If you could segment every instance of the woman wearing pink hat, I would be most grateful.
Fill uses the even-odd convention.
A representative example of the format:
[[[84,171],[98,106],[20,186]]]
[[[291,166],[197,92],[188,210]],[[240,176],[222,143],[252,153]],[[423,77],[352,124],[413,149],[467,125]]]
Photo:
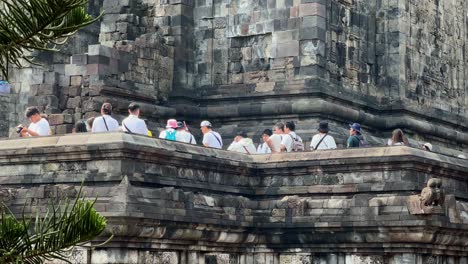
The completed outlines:
[[[166,129],[160,133],[159,137],[160,139],[164,139],[174,141],[176,140],[176,136],[177,130],[176,132],[177,126],[177,120],[173,119],[168,119],[167,122]]]

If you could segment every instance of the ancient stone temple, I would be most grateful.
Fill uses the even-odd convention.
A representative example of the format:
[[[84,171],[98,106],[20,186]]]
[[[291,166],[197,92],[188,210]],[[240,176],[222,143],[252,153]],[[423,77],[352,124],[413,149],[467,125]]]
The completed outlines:
[[[110,220],[107,232],[91,243],[97,245],[111,233],[116,235],[111,242],[93,250],[77,249],[70,258],[75,263],[263,264],[438,263],[468,264],[468,161],[457,156],[468,155],[468,5],[464,0],[89,0],[89,10],[94,16],[105,10],[102,20],[82,30],[59,52],[33,54],[43,65],[10,70],[11,93],[0,93],[0,124],[0,137],[11,137],[0,142],[0,200],[18,213],[26,202],[42,207],[50,195],[74,196],[82,181],[89,196],[99,196],[96,208]],[[279,121],[295,120],[298,133],[308,146],[320,120],[327,120],[340,150],[269,155],[246,155],[121,133],[68,135],[75,121],[97,115],[103,101],[114,105],[114,116],[121,122],[130,102],[138,102],[151,130],[156,132],[169,117],[185,120],[199,140],[198,124],[209,119],[228,145],[236,132],[243,130],[258,143],[262,131]],[[22,114],[29,105],[38,106],[48,117],[54,136],[41,138],[16,138],[15,125],[27,122]],[[360,122],[372,148],[347,150],[343,148],[349,130],[348,123]],[[392,131],[400,127],[409,138],[412,147],[384,147]],[[417,148],[422,142],[432,142],[434,152],[423,151]]]

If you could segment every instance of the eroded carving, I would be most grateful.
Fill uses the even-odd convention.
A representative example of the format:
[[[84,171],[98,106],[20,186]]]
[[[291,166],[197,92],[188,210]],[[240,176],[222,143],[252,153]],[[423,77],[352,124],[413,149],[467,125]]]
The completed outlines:
[[[16,190],[12,189],[0,189],[0,204],[10,205],[11,201],[15,199],[17,194]]]
[[[444,192],[442,188],[442,183],[441,179],[435,178],[431,178],[427,183],[427,187],[423,188],[420,195],[414,195],[409,197],[407,203],[408,208],[411,214],[444,214],[442,206],[444,203],[445,196]]]
[[[443,204],[444,198],[444,194],[442,188],[441,190],[442,182],[439,178],[433,178],[428,181],[427,186],[428,187],[423,188],[420,198],[421,202],[426,206],[438,206]]]

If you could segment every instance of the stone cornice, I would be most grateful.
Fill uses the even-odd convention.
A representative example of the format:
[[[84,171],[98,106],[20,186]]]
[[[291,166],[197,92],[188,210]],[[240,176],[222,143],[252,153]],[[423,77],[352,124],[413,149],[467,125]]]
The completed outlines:
[[[468,219],[466,215],[468,208],[468,165],[465,160],[405,147],[370,148],[252,156],[122,133],[96,133],[0,141],[0,184],[11,194],[6,204],[15,212],[21,212],[25,201],[35,199],[42,206],[50,193],[59,193],[68,191],[59,184],[78,186],[84,181],[85,191],[99,197],[95,207],[109,219],[109,229],[117,238],[106,247],[128,246],[143,247],[149,243],[154,247],[162,246],[176,250],[182,248],[201,249],[208,245],[223,251],[237,250],[244,251],[255,244],[267,252],[305,247],[312,252],[327,252],[327,244],[329,249],[365,253],[373,252],[377,248],[399,253],[422,251],[437,254],[443,250],[450,255],[464,255],[468,246]],[[409,209],[411,197],[419,195],[429,179],[440,178],[446,195],[445,203],[433,212],[412,214]]]

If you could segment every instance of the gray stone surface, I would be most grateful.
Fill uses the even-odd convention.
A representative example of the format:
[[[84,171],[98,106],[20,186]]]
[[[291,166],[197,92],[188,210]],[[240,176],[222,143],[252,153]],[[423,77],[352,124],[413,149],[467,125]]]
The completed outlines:
[[[467,263],[467,162],[453,157],[468,150],[468,88],[466,3],[462,0],[446,1],[419,0],[379,1],[345,0],[135,0],[90,0],[88,9],[95,15],[105,9],[102,20],[81,31],[58,53],[35,53],[42,65],[11,70],[12,93],[0,96],[0,109],[9,109],[0,114],[0,137],[15,137],[14,126],[26,122],[23,113],[27,106],[36,105],[48,115],[56,134],[68,133],[76,120],[97,115],[102,102],[112,102],[115,118],[122,121],[130,101],[138,102],[155,135],[166,119],[176,117],[196,128],[202,119],[209,119],[227,142],[241,129],[258,143],[261,131],[279,121],[295,120],[299,134],[308,146],[320,120],[327,120],[339,147],[344,147],[349,123],[360,122],[368,141],[374,146],[384,146],[393,129],[402,128],[415,148],[423,142],[433,142],[434,151],[448,156],[404,147],[330,151],[267,156],[249,156],[121,134],[100,134],[3,141],[0,147],[0,183],[3,188],[0,197],[18,211],[27,199],[43,200],[50,193],[61,195],[85,180],[90,195],[100,195],[96,207],[108,217],[116,239],[104,248],[74,252],[74,263],[234,263],[239,264],[338,263]],[[428,180],[435,177],[441,178],[446,195],[442,210],[419,210],[414,204]],[[201,133],[193,129],[198,141]]]
[[[361,122],[367,133],[383,143],[394,128],[401,128],[413,139],[419,142],[430,141],[439,148],[466,150],[468,146],[467,115],[466,19],[467,7],[462,1],[358,1],[338,0],[316,1],[276,0],[244,1],[161,1],[145,0],[131,1],[90,1],[89,10],[96,15],[101,8],[107,11],[101,21],[81,31],[59,54],[37,54],[38,60],[44,61],[45,67],[33,67],[20,70],[12,69],[12,90],[15,109],[3,126],[11,128],[24,121],[22,114],[27,105],[37,104],[48,114],[74,114],[75,118],[93,116],[101,102],[113,102],[119,121],[126,112],[125,105],[131,100],[146,104],[143,113],[150,122],[151,129],[156,130],[162,126],[163,120],[174,116],[195,125],[202,119],[210,119],[229,138],[241,129],[258,136],[260,132],[278,120],[295,120],[303,138],[311,138],[319,120],[329,120],[340,143],[344,143],[348,122]]]
[[[259,155],[251,156],[144,137],[118,133],[99,133],[29,139],[3,140],[0,145],[0,197],[14,212],[21,213],[24,203],[34,199],[38,205],[25,208],[28,212],[46,204],[47,197],[73,197],[84,179],[85,192],[91,197],[99,196],[95,208],[108,218],[109,225],[105,233],[90,244],[98,244],[111,232],[116,236],[110,243],[91,251],[77,252],[72,258],[88,259],[84,263],[308,263],[426,263],[430,257],[445,262],[465,263],[468,244],[467,163],[463,160],[406,147],[395,147],[328,151],[278,155]],[[440,178],[446,197],[438,213],[411,214],[408,202],[424,188],[428,180],[435,177]]]

